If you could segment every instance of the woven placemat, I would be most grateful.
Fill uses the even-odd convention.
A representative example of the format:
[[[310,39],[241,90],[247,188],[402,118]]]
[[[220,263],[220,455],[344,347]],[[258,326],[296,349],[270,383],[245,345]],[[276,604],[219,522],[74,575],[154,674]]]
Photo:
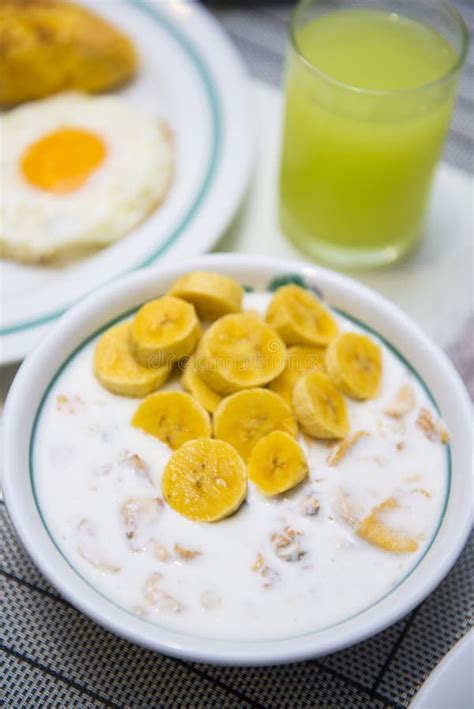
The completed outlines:
[[[298,707],[406,707],[419,686],[452,645],[467,632],[472,612],[472,580],[474,569],[474,546],[472,538],[452,571],[433,594],[404,619],[378,635],[349,649],[321,659],[281,667],[241,668],[214,667],[174,660],[134,646],[104,630],[70,606],[41,576],[21,547],[10,524],[4,504],[0,502],[0,534],[2,541],[0,560],[3,702],[5,707],[96,707],[100,706],[129,707]]]

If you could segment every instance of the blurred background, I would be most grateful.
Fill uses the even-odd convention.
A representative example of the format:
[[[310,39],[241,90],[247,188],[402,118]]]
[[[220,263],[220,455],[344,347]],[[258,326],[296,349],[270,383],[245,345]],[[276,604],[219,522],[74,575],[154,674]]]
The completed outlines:
[[[250,72],[254,76],[278,87],[281,83],[289,19],[296,2],[246,2],[239,0],[224,2],[203,2],[222,23],[243,56]],[[444,160],[461,169],[474,173],[474,0],[453,0],[463,17],[470,31],[471,42],[468,56],[461,79],[456,106],[448,139],[445,148]]]

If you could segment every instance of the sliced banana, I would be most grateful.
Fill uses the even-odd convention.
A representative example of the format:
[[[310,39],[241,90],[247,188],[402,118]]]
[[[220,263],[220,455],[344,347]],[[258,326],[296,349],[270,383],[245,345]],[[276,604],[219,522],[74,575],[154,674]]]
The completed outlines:
[[[336,322],[331,314],[312,293],[305,289],[295,285],[287,285],[278,289],[272,299],[267,310],[266,317],[267,322],[275,328],[286,344],[326,345],[337,335],[338,327]]]
[[[157,438],[173,449],[177,449],[190,440],[202,437],[211,437],[211,424],[210,417],[206,410],[188,393],[176,391],[164,391],[148,396],[137,408],[131,421],[131,425]]]
[[[201,334],[201,330],[194,306],[173,296],[164,296],[147,303],[139,309],[131,325],[131,346],[134,355],[139,362],[146,366],[170,365],[175,361],[193,352]]]
[[[247,474],[245,464],[233,447],[226,442],[205,438],[199,438],[185,444],[171,456],[164,470],[162,481],[162,492],[165,499],[174,510],[192,520],[204,522],[213,522],[228,516],[237,510],[245,499],[247,492]]]
[[[255,444],[264,436],[275,430],[284,431],[295,437],[297,433],[297,425],[290,407],[285,400],[273,392],[266,389],[257,388],[239,392],[225,398],[219,405],[214,413],[214,434],[215,438],[227,441],[235,448],[246,462]]]
[[[381,518],[383,513],[398,508],[399,504],[395,498],[389,497],[371,511],[370,514],[361,520],[356,529],[358,535],[366,541],[386,551],[397,553],[402,553],[413,552],[417,550],[419,545],[418,541],[414,538],[404,533],[396,531],[385,524]]]
[[[169,294],[180,298],[193,304],[199,316],[206,320],[214,320],[224,315],[240,312],[243,295],[243,289],[234,279],[218,273],[201,271],[194,271],[180,277],[169,290]]]
[[[143,397],[159,388],[166,380],[171,369],[167,366],[149,367],[139,364],[133,356],[130,345],[130,323],[126,322],[114,326],[107,330],[100,338],[95,348],[93,365],[95,375],[104,388],[115,394],[131,397]]]
[[[198,402],[208,411],[213,413],[222,399],[222,396],[209,387],[202,378],[199,373],[196,359],[196,355],[192,355],[186,363],[183,374],[181,378],[181,382],[184,388],[191,393]]]
[[[203,334],[197,352],[199,371],[201,376],[211,388],[222,394],[228,394],[247,388],[261,386],[269,382],[282,372],[286,363],[286,349],[285,344],[273,328],[262,320],[255,311],[224,316],[217,321]]]
[[[355,399],[363,400],[375,397],[378,391],[381,379],[382,369],[382,356],[380,347],[366,335],[350,332],[340,334],[330,345],[326,353],[326,364],[327,370],[333,382],[342,392]]]
[[[286,367],[280,375],[270,382],[269,387],[285,399],[291,406],[293,399],[293,391],[295,383],[300,376],[311,371],[319,371],[325,368],[325,348],[321,347],[299,346],[293,346],[288,348],[287,353],[287,360]]]
[[[289,490],[304,480],[307,476],[309,471],[307,462],[304,452],[295,438],[283,431],[276,430],[259,440],[253,448],[248,459],[248,471],[249,479],[264,493],[272,496]]]
[[[313,372],[301,376],[294,387],[293,396],[293,404],[296,416],[304,432],[316,438],[329,439],[342,439],[349,433],[349,425],[346,404],[342,396],[325,373],[321,372]]]

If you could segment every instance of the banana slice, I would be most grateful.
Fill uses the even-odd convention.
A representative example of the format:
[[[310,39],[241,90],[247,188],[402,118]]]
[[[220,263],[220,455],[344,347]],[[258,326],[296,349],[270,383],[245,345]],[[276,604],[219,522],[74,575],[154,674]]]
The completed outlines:
[[[194,271],[180,277],[169,290],[169,294],[180,298],[193,304],[199,316],[206,320],[214,320],[224,315],[240,312],[243,295],[243,289],[235,280],[227,276],[215,272]]]
[[[226,442],[205,438],[198,438],[185,444],[171,456],[164,470],[162,481],[162,492],[165,499],[174,510],[192,520],[204,522],[213,522],[228,516],[237,510],[245,499],[247,492],[247,474],[245,464],[233,447]]]
[[[326,345],[337,335],[338,327],[336,321],[330,313],[319,301],[315,296],[305,289],[295,285],[287,285],[278,289],[272,299],[267,310],[266,319],[278,332],[286,344]]]
[[[213,413],[222,399],[222,396],[209,387],[204,381],[200,375],[197,367],[196,356],[194,355],[187,360],[181,380],[183,387],[192,394],[195,399],[208,411]]]
[[[336,337],[328,348],[326,355],[326,364],[327,370],[334,384],[344,393],[353,398],[363,400],[375,397],[378,391],[382,372],[382,357],[380,347],[372,340],[368,336],[351,332],[345,332]]]
[[[321,347],[299,346],[288,347],[287,354],[287,360],[286,367],[280,375],[270,382],[269,387],[285,399],[292,406],[294,384],[300,376],[311,371],[319,371],[325,368],[325,348]]]
[[[264,493],[268,495],[276,495],[292,488],[301,482],[307,477],[309,470],[304,452],[296,440],[286,432],[277,430],[260,439],[252,449],[248,462],[248,471],[249,479]]]
[[[179,448],[186,442],[193,439],[203,437],[211,437],[211,424],[209,415],[205,409],[188,393],[176,391],[165,391],[148,396],[137,408],[131,421],[131,425],[157,438],[175,450]]]
[[[269,390],[257,388],[238,392],[224,399],[214,412],[214,437],[226,441],[234,447],[246,462],[254,445],[264,436],[275,430],[284,431],[295,437],[297,433],[297,425],[290,407],[284,399]]]
[[[325,439],[343,438],[349,433],[349,426],[346,403],[327,375],[322,372],[314,372],[303,375],[298,379],[293,392],[293,404],[296,416],[304,432],[313,437]]]
[[[93,365],[95,375],[104,388],[113,393],[129,397],[143,397],[159,388],[166,380],[171,370],[166,366],[152,368],[140,365],[133,356],[130,346],[130,323],[126,322],[114,326],[107,330],[100,338],[95,348]]]
[[[139,309],[132,323],[131,330],[131,343],[133,354],[140,363],[146,366],[167,364],[169,367],[174,361],[192,353],[199,339],[201,332],[200,324],[193,305],[172,296],[164,296],[147,303]]]
[[[266,323],[253,311],[225,316],[216,321],[204,334],[199,344],[197,352],[200,375],[211,388],[222,394],[229,394],[240,390],[264,385],[276,377],[283,371],[286,361],[286,346],[274,329]]]
[[[395,498],[389,497],[371,511],[370,514],[360,521],[356,530],[358,535],[366,541],[386,551],[397,553],[413,552],[417,550],[419,545],[418,541],[414,538],[404,533],[398,532],[385,524],[381,519],[382,513],[398,508],[399,504]]]

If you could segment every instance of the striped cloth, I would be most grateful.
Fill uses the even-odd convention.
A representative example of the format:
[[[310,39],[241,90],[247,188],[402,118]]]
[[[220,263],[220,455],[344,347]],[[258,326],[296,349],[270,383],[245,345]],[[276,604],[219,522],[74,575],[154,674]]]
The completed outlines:
[[[324,658],[294,665],[270,668],[220,668],[173,660],[131,645],[100,628],[73,608],[52,589],[27,557],[9,523],[4,504],[0,501],[0,561],[1,635],[0,705],[12,709],[23,707],[61,707],[186,708],[203,707],[312,709],[316,708],[407,707],[419,686],[453,644],[467,632],[472,615],[473,539],[469,542],[453,570],[430,597],[407,616],[384,632],[352,648]],[[213,9],[241,51],[252,74],[273,84],[279,84],[285,47],[289,5],[264,6],[253,3],[227,4]],[[474,173],[473,154],[474,56],[472,48],[461,83],[459,97],[445,153],[446,161]],[[473,382],[472,347],[458,344],[451,353],[466,382]],[[474,5],[472,0],[456,0],[470,28],[474,32]]]

